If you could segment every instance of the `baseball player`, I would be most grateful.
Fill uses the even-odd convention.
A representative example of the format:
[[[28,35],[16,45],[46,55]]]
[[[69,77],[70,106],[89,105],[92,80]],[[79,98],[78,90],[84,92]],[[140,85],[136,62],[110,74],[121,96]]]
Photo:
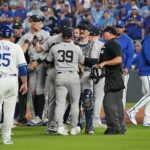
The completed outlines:
[[[31,92],[32,97],[31,95],[30,103],[31,115],[34,117],[29,121],[29,125],[41,125],[42,123],[42,119],[44,104],[45,103],[44,90],[45,76],[44,67],[42,63],[36,67],[29,75],[29,92]],[[44,53],[37,53],[35,50],[35,46],[37,41],[41,44],[45,42],[48,38],[49,37],[49,33],[40,29],[43,27],[42,18],[38,16],[34,15],[30,17],[31,21],[31,31],[27,33],[19,40],[18,44],[23,48],[24,52],[28,51],[28,54],[30,58],[30,65],[32,66],[37,63],[39,57],[43,57]]]
[[[133,61],[134,53],[134,48],[132,40],[128,35],[124,33],[125,29],[125,25],[123,21],[118,21],[116,25],[117,34],[118,34],[117,40],[121,46],[122,48],[123,61],[123,65],[124,81],[125,89],[123,91],[123,97],[122,99],[124,108],[125,108],[126,100],[127,86],[129,78],[129,72]]]
[[[77,126],[78,122],[79,108],[80,88],[80,81],[78,71],[78,63],[83,64],[84,60],[84,57],[80,48],[74,44],[72,42],[72,30],[69,28],[64,29],[62,35],[63,38],[63,42],[52,47],[50,51],[48,56],[47,61],[52,62],[50,63],[54,62],[55,68],[55,81],[56,101],[56,106],[55,113],[56,121],[58,124],[58,134],[63,135],[68,135],[68,134],[64,127],[63,121],[63,117],[65,109],[65,104],[67,95],[69,95],[69,100],[71,104],[71,112],[72,118],[71,123],[72,127],[70,133],[71,135],[75,135],[81,132],[79,131],[81,130],[79,126]]]
[[[145,107],[145,113],[143,123],[144,126],[150,126],[150,55],[149,51],[150,43],[150,26],[149,29],[149,35],[145,37],[143,41],[142,42],[142,47],[141,51],[137,56],[133,62],[138,64],[139,75],[142,82],[142,91],[144,96],[131,108],[127,111],[127,114],[132,123],[136,125],[137,123],[136,118],[135,120],[136,114],[144,105]]]
[[[102,78],[102,79],[97,82],[99,83],[95,83],[94,81],[93,88],[93,97],[94,101],[93,116],[93,126],[96,127],[101,127],[106,128],[106,125],[102,124],[101,120],[100,119],[100,113],[102,105],[104,94],[104,84],[105,78]],[[93,25],[91,28],[90,39],[95,42],[96,46],[97,45],[99,49],[99,53],[100,55],[101,48],[102,48],[104,44],[100,41],[99,40],[100,31],[99,28]]]
[[[18,93],[18,70],[19,72],[19,76],[21,77],[22,83],[20,90],[24,95],[27,91],[27,66],[23,52],[20,46],[13,43],[11,41],[13,31],[11,27],[7,26],[2,26],[0,29],[0,38],[1,36],[0,45],[0,83],[1,81],[0,88],[0,111],[1,113],[2,104],[3,102],[4,117],[2,130],[2,134],[3,144],[13,144],[13,142],[11,139],[11,129],[13,122],[15,107],[16,102]]]
[[[55,109],[55,104],[56,106],[55,100],[56,96],[55,95],[55,69],[56,68],[52,67],[50,68],[49,68],[47,72],[46,83],[45,87],[47,92],[48,92],[48,101],[49,105],[48,112],[48,122],[46,132],[46,134],[57,133],[57,126],[54,120],[55,120],[55,115],[54,117]],[[38,45],[36,46],[36,50],[38,53],[43,51],[47,51],[46,52],[50,50],[54,45],[58,44],[63,41],[62,37],[62,33],[52,36],[45,41],[44,44],[40,45]],[[62,20],[60,27],[60,28],[61,31],[65,30],[66,27],[70,27],[70,22],[66,20]],[[67,108],[67,104],[66,102],[66,106]]]
[[[94,41],[90,41],[89,39],[90,31],[90,24],[88,23],[83,22],[79,24],[80,32],[80,40],[79,45],[82,50],[83,53],[85,57],[90,58],[99,58],[99,49],[97,45],[96,45]],[[83,104],[87,99],[89,102],[93,101],[93,95],[92,97],[93,91],[93,83],[92,79],[89,78],[90,72],[90,68],[88,67],[84,67],[84,72],[82,77],[81,78],[81,86],[82,98]],[[88,134],[94,134],[93,121],[93,106],[92,106],[89,104],[90,107],[84,108],[85,113],[86,127],[85,132]],[[84,104],[82,105],[86,106]],[[88,99],[92,99],[90,100]]]

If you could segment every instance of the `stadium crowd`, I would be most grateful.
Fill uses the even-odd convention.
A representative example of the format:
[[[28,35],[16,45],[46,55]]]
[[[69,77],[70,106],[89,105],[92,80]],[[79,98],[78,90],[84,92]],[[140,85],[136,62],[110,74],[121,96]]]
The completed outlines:
[[[126,42],[129,48],[129,51],[122,53],[123,57],[123,67],[124,79],[126,79],[124,94],[124,100],[123,102],[125,110],[126,96],[126,90],[130,71],[134,57],[136,57],[141,49],[141,41],[150,33],[150,0],[0,0],[0,27],[7,25],[11,26],[13,29],[13,37],[14,43],[18,43],[23,49],[28,64],[29,80],[29,85],[28,94],[22,95],[19,92],[14,118],[14,124],[27,125],[33,126],[38,125],[47,125],[46,134],[57,134],[57,126],[54,118],[55,106],[54,101],[55,97],[54,90],[54,83],[52,75],[52,69],[46,69],[42,62],[44,58],[46,51],[62,41],[61,36],[64,32],[66,26],[74,28],[73,35],[73,39],[74,43],[80,46],[82,50],[92,47],[98,49],[97,44],[90,42],[88,46],[84,44],[87,44],[89,40],[94,41],[93,37],[97,37],[100,42],[99,49],[104,45],[103,32],[108,26],[116,28],[117,34],[121,36],[122,34],[126,33],[128,37],[118,37],[118,41],[122,48],[123,49]],[[99,127],[108,128],[101,119],[99,115],[102,105],[104,94],[104,79],[100,84],[102,83],[101,92],[92,91],[98,94],[93,94],[95,102],[91,112],[88,110],[84,110],[81,105],[80,114],[78,125],[82,128],[84,122],[86,122],[86,134],[94,134],[94,128]],[[124,123],[121,127],[121,131],[110,131],[106,130],[104,134],[124,134],[126,130]],[[64,125],[70,120],[70,106],[69,104],[64,116]],[[26,117],[27,99],[29,99],[31,117],[29,121]],[[67,128],[60,128],[59,134],[68,135],[66,129]],[[76,130],[71,130],[72,134],[79,132],[77,127]],[[33,23],[39,22],[38,27]],[[110,29],[110,33],[114,34],[114,32]],[[123,43],[121,38],[125,38]],[[59,118],[57,114],[56,116],[56,120]],[[36,53],[34,56],[33,48]],[[20,86],[21,84],[20,78],[19,80]],[[150,122],[148,117],[149,125],[150,127]],[[71,58],[68,53],[68,58]],[[46,40],[51,38],[53,40]],[[37,34],[41,36],[36,36]],[[82,96],[84,96],[84,92]]]

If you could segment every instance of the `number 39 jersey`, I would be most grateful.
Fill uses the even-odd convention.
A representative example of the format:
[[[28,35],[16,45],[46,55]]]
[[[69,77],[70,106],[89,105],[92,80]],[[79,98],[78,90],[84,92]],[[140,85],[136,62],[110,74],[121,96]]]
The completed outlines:
[[[55,66],[57,72],[70,71],[78,71],[78,63],[83,63],[84,61],[84,55],[83,55],[81,50],[79,46],[75,45],[74,43],[62,42],[61,43],[56,45],[52,47],[47,58],[48,61],[53,62],[54,62]]]
[[[22,65],[26,65],[26,61],[22,50],[20,46],[11,42],[5,40],[1,40],[0,43],[0,74],[6,74],[6,75],[10,74],[14,74],[18,75],[18,67]]]

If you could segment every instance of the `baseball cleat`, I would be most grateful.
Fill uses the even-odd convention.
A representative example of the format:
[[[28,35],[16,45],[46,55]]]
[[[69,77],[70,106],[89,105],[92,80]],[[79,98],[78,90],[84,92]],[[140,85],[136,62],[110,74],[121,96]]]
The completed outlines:
[[[13,142],[11,139],[4,139],[3,142],[3,144],[9,145],[14,143]]]
[[[96,128],[107,128],[107,125],[103,124],[98,120],[94,119],[96,120],[93,120],[93,127]]]
[[[43,121],[37,116],[32,119],[28,121],[27,125],[31,126],[35,126],[38,125],[36,126],[41,125],[43,124]]]
[[[80,133],[81,129],[78,125],[77,127],[72,128],[70,132],[71,135],[76,135]]]
[[[129,110],[127,111],[126,112],[126,113],[130,120],[133,124],[137,125],[137,120],[136,122],[135,115]]]
[[[143,123],[143,126],[148,127],[150,127],[150,123]]]
[[[58,129],[57,133],[60,135],[64,135],[65,136],[69,135],[65,128],[64,127],[63,125],[62,127],[58,127]]]
[[[87,134],[94,135],[94,129],[86,129],[85,132]]]

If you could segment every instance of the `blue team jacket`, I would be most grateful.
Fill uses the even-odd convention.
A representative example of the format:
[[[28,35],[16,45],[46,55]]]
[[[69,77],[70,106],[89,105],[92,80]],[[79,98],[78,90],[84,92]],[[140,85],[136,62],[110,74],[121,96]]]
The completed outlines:
[[[141,51],[136,57],[133,62],[133,63],[137,63],[137,66],[139,70],[139,76],[149,76],[150,74],[150,35],[149,35],[145,37],[142,42],[142,47]]]
[[[121,34],[117,39],[117,40],[121,46],[122,48],[123,63],[123,68],[128,68],[128,70],[130,70],[132,63],[134,59],[134,47],[132,39],[124,33],[125,34]]]

